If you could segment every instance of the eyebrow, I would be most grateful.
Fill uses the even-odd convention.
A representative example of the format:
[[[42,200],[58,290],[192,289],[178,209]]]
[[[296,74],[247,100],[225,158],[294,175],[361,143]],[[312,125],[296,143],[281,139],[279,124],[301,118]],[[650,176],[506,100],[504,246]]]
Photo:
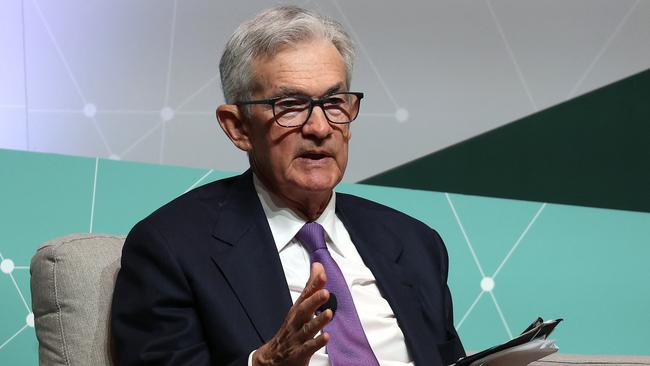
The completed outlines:
[[[281,96],[309,95],[305,91],[300,89],[286,86],[280,86],[279,89],[281,92]],[[333,93],[338,92],[343,90],[343,83],[339,82],[331,87],[323,94],[319,97],[325,96]]]

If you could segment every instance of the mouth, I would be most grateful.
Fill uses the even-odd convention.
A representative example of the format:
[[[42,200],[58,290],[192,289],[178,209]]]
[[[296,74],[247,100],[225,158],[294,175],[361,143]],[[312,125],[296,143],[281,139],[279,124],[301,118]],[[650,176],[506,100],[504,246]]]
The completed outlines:
[[[331,155],[325,152],[312,151],[308,151],[301,154],[300,153],[300,158],[316,161],[324,159],[331,157]]]

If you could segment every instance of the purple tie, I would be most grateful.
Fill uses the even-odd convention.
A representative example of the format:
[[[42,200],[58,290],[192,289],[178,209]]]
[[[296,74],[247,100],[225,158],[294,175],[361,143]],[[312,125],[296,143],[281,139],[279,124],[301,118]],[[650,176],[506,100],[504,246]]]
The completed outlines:
[[[330,334],[330,339],[326,347],[332,366],[352,365],[357,366],[378,366],[379,364],[369,344],[362,327],[350,292],[340,269],[330,254],[326,246],[323,227],[315,222],[307,222],[295,236],[310,253],[311,262],[318,262],[323,265],[327,278],[326,288],[336,295],[338,306],[333,320],[323,329]]]

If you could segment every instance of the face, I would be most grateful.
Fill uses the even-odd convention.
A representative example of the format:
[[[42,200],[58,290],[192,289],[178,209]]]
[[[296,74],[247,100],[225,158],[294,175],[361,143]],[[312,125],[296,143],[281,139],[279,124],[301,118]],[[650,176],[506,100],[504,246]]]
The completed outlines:
[[[242,123],[247,139],[244,150],[248,151],[253,169],[268,189],[290,201],[311,195],[329,195],[336,184],[342,179],[348,161],[348,143],[351,136],[349,125],[335,125],[329,123],[320,107],[315,107],[307,123],[301,127],[289,128],[281,127],[274,122],[272,107],[267,105],[252,105],[250,111],[250,116]],[[300,94],[316,98],[338,91],[346,91],[345,65],[336,47],[327,41],[301,43],[294,47],[286,48],[272,57],[256,60],[253,64],[254,76],[259,89],[253,94],[252,99],[268,99],[280,96]]]

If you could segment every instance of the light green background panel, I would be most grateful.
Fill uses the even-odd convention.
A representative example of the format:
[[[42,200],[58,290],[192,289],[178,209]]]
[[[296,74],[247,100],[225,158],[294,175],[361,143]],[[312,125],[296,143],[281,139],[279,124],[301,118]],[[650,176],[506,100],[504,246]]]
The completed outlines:
[[[646,213],[599,209],[534,202],[361,185],[342,185],[338,191],[360,195],[400,210],[421,220],[437,230],[443,238],[449,251],[450,265],[449,282],[454,298],[455,323],[467,350],[479,350],[507,340],[521,331],[537,316],[548,318],[566,318],[554,335],[563,353],[608,354],[649,354],[650,338],[647,331],[650,323],[650,270],[647,262],[650,257],[650,215]]]
[[[545,207],[542,203],[453,194],[445,194],[449,210],[453,220],[444,222],[444,233],[460,232],[459,236],[450,235],[450,239],[446,240],[450,255],[450,287],[454,290],[455,312],[455,324],[468,350],[480,350],[505,341],[516,335],[538,316],[549,318],[554,316],[546,311],[533,312],[527,307],[515,310],[523,315],[523,319],[516,319],[502,308],[503,301],[517,295],[499,285],[502,271],[512,265],[513,255],[521,245],[525,245],[528,235]],[[469,271],[468,266],[473,267],[475,271]],[[459,267],[457,263],[463,263],[463,267]]]
[[[54,155],[0,150],[0,249],[2,268],[0,275],[0,347],[0,363],[9,365],[36,364],[37,352],[37,344],[33,329],[25,320],[31,311],[31,298],[29,288],[29,274],[28,267],[32,256],[41,243],[52,238],[74,232],[84,232],[88,230],[91,209],[92,181],[94,170],[93,159],[75,158]],[[15,266],[11,272],[10,263]]]
[[[525,243],[514,254],[509,266],[504,269],[496,285],[510,293],[502,302],[503,311],[511,315],[512,321],[523,321],[524,313],[522,309],[564,317],[566,322],[558,328],[557,338],[561,339],[561,347],[576,352],[610,354],[650,354],[650,264],[650,215],[646,213],[556,205],[549,205],[529,233]]]
[[[341,186],[340,191],[359,195],[392,207],[417,218],[438,231],[442,237],[448,250],[450,263],[449,284],[453,296],[455,322],[466,349],[476,351],[505,341],[522,330],[538,315],[552,317],[544,306],[538,312],[534,312],[527,306],[513,311],[522,315],[517,317],[505,312],[501,306],[503,300],[516,295],[508,289],[495,287],[491,292],[483,291],[481,284],[484,277],[493,277],[505,268],[511,265],[512,254],[525,242],[526,236],[542,212],[543,203],[481,197],[425,191],[354,184]]]
[[[356,194],[390,206],[418,218],[438,231],[447,245],[450,261],[449,283],[454,297],[455,322],[467,350],[478,350],[506,340],[520,331],[539,315],[547,318],[562,317],[566,319],[554,335],[563,353],[649,354],[650,340],[647,330],[650,326],[650,267],[646,263],[650,257],[650,214],[569,206],[394,188],[349,184],[339,186],[339,191]],[[28,267],[31,256],[42,242],[58,236],[87,231],[124,234],[138,221],[163,204],[192,188],[231,174],[206,170],[0,150],[0,231],[0,254],[13,262],[13,269],[5,260],[0,274],[0,364],[37,364],[37,346],[34,332],[26,320],[30,312],[29,277]],[[493,277],[494,289],[485,292],[481,285],[485,277]]]
[[[44,241],[55,237],[73,232],[88,232],[91,209],[94,169],[94,159],[70,157],[47,154],[18,152],[0,149],[0,166],[1,176],[0,203],[3,207],[0,211],[0,226],[2,233],[1,240],[11,247],[11,251],[0,246],[0,253],[28,262],[37,246]]]
[[[136,222],[142,219],[161,206],[190,189],[203,184],[232,175],[232,173],[224,173],[211,170],[164,166],[151,164],[131,163],[100,159],[97,169],[93,232],[121,234],[126,234]]]
[[[30,275],[28,269],[17,268],[9,274],[0,271],[0,365],[37,365],[37,343],[32,321],[30,316],[31,310],[31,304],[29,288]],[[15,266],[23,264],[22,259]],[[5,244],[1,248],[8,248]],[[5,259],[10,258],[5,254]],[[16,287],[20,288],[19,292]]]

